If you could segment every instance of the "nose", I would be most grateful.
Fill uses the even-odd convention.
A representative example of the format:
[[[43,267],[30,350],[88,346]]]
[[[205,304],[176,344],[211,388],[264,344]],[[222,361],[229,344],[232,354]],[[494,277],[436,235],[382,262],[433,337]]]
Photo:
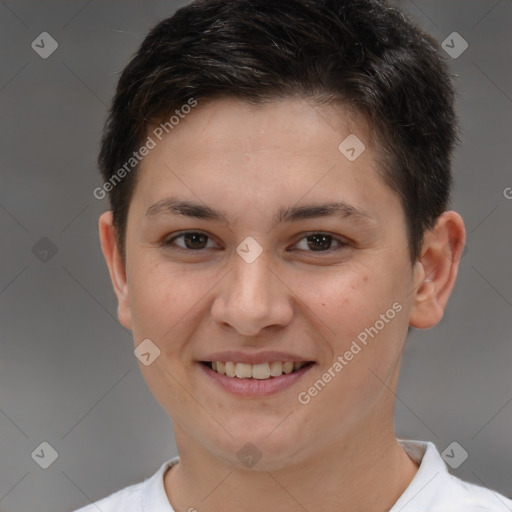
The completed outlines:
[[[246,336],[255,336],[265,329],[283,327],[290,323],[293,315],[293,294],[278,276],[276,270],[271,269],[263,253],[260,257],[251,263],[245,261],[237,255],[232,269],[221,282],[219,291],[212,305],[211,314],[212,318],[217,324],[234,329],[240,334]]]

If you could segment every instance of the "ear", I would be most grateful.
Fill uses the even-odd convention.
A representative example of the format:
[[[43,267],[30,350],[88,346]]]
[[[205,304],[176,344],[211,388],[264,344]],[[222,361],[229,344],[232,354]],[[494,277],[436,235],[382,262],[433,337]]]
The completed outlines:
[[[466,238],[464,223],[460,215],[453,211],[446,211],[439,217],[434,227],[425,233],[420,258],[415,264],[415,285],[414,298],[409,320],[410,326],[422,329],[433,327],[442,319],[447,302],[456,281],[460,259],[462,255]]]
[[[106,261],[109,271],[114,290],[118,300],[118,318],[121,324],[130,330],[132,327],[132,322],[126,274],[126,269],[115,236],[115,228],[113,224],[113,217],[111,211],[107,211],[102,214],[99,219],[99,232],[102,251]]]

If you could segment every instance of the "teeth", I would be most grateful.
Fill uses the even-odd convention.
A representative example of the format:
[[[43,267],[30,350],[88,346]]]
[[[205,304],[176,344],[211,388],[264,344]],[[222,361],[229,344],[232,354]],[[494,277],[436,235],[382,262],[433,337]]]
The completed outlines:
[[[294,368],[294,366],[293,362],[285,362],[283,365],[283,372],[286,374],[288,374],[292,372]]]
[[[226,376],[231,377],[235,377],[235,363],[231,362],[225,362],[225,372]]]
[[[213,371],[229,377],[246,378],[251,378],[260,380],[264,380],[273,377],[278,377],[284,374],[288,374],[301,368],[308,363],[304,362],[283,362],[275,361],[268,363],[257,364],[253,365],[245,363],[225,362],[218,361],[211,363]]]
[[[268,379],[271,375],[270,371],[270,367],[268,363],[264,363],[262,364],[252,365],[252,378],[259,379]]]
[[[270,365],[270,375],[274,377],[282,375],[283,366],[281,362],[271,362]]]
[[[235,368],[235,373],[236,377],[241,378],[248,378],[252,377],[252,369],[250,364],[240,363],[236,363]]]

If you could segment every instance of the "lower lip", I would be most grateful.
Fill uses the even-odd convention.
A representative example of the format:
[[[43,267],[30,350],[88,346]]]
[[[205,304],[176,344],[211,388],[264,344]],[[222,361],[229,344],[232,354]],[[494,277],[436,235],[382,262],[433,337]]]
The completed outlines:
[[[202,363],[197,363],[204,373],[227,391],[239,396],[268,396],[279,392],[292,386],[302,378],[309,370],[315,366],[315,363],[309,364],[298,370],[288,374],[284,374],[278,377],[272,377],[268,379],[261,379],[228,377],[212,370]]]

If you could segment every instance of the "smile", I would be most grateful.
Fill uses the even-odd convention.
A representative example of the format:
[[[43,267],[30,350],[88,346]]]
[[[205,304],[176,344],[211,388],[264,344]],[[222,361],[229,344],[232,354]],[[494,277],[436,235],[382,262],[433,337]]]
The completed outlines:
[[[215,361],[211,362],[202,362],[214,371],[222,375],[244,379],[253,379],[264,380],[295,372],[310,363],[307,362],[287,362],[275,361],[258,364],[252,364],[227,361]]]
[[[222,389],[234,395],[256,398],[276,394],[294,385],[309,371],[317,365],[312,361],[289,362],[273,361],[255,364],[226,361],[199,361],[198,366],[202,373]]]

